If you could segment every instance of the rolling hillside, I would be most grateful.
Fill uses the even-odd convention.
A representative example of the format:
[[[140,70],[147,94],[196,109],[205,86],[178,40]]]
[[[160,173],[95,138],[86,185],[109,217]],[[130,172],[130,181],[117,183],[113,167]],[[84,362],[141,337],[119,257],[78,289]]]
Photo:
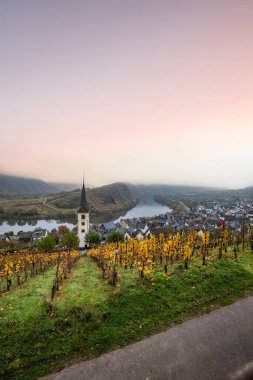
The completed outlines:
[[[182,207],[180,205],[182,200],[189,207],[197,204],[203,199],[208,200],[234,197],[243,198],[241,197],[253,198],[253,187],[236,190],[224,190],[192,186],[154,185],[136,185],[120,183],[113,184],[86,190],[87,198],[90,210],[91,218],[91,222],[98,222],[116,219],[130,209],[137,203],[139,199],[149,199],[154,198],[158,203],[165,204],[175,210],[180,211]],[[40,180],[30,179],[0,175],[0,220],[11,218],[42,218],[42,219],[62,217],[75,218],[76,212],[79,206],[81,189],[59,192],[60,189],[71,188],[72,184],[61,184],[57,188],[57,184],[48,184]]]
[[[86,193],[89,206],[91,210],[94,209],[100,210],[101,209],[120,209],[126,206],[135,202],[135,199],[130,191],[126,185],[121,183],[117,183],[113,184],[95,188],[90,190],[86,190]],[[63,209],[76,209],[79,207],[80,199],[80,189],[69,192],[64,192],[47,197],[47,203],[56,207]]]
[[[1,219],[16,218],[51,218],[62,217],[75,218],[76,212],[79,206],[81,190],[79,189],[73,191],[41,196],[34,196],[31,198],[4,198],[0,199],[0,215]],[[116,218],[136,204],[136,200],[126,185],[121,183],[113,184],[92,189],[86,191],[92,222],[96,222],[109,220]]]

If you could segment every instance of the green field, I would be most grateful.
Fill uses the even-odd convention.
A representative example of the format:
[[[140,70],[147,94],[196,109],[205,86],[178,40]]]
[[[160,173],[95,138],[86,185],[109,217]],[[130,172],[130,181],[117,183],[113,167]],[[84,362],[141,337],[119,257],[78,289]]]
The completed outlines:
[[[232,254],[228,253],[222,260],[212,257],[206,266],[201,266],[201,258],[194,259],[186,272],[181,262],[173,264],[168,275],[164,274],[162,269],[152,278],[141,280],[137,272],[123,269],[118,284],[114,287],[101,277],[101,273],[90,257],[83,257],[75,264],[70,277],[58,292],[56,305],[57,309],[56,315],[50,315],[47,299],[50,294],[55,268],[49,270],[43,274],[30,279],[24,284],[0,296],[0,378],[9,379],[33,379],[79,361],[95,357],[110,350],[121,347],[168,328],[187,319],[210,311],[233,302],[239,298],[253,294],[253,255],[247,249],[245,253],[240,253],[238,259],[234,259]]]

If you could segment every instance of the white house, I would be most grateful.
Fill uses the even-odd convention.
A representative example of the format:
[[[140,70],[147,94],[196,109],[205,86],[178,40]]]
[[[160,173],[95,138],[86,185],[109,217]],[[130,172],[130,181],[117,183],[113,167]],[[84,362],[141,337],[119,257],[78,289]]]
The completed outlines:
[[[40,240],[45,237],[48,236],[48,231],[45,229],[39,228],[37,228],[33,231],[32,236],[32,240],[35,241]]]

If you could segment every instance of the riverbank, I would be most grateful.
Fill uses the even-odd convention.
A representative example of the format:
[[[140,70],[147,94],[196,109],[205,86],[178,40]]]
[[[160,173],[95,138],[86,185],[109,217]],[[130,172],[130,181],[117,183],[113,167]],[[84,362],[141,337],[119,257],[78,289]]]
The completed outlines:
[[[63,224],[67,223],[71,223],[76,224],[77,212],[76,210],[72,210],[72,212],[65,212],[57,213],[52,210],[46,213],[36,213],[36,215],[29,215],[24,209],[24,213],[22,210],[17,213],[9,212],[0,212],[0,228],[3,223],[7,221],[10,227],[13,225],[17,224],[21,226],[27,223],[32,226],[36,224],[37,221],[44,220],[60,220]],[[131,210],[135,205],[133,202],[132,204],[127,206],[116,209],[108,209],[108,205],[105,210],[98,210],[90,209],[90,223],[99,223],[108,222],[117,218]]]
[[[122,208],[114,209],[97,210],[95,211],[91,209],[90,216],[90,224],[101,224],[106,222],[117,221],[121,219],[131,219],[143,217],[149,218],[172,212],[173,210],[150,199],[148,200],[143,200],[137,204],[135,203],[129,204]],[[61,216],[55,216],[52,214],[50,218],[41,218],[38,216],[35,218],[23,218],[9,219],[0,221],[0,234],[11,231],[15,233],[21,230],[28,231],[37,227],[44,228],[51,230],[58,227],[63,224],[67,226],[71,231],[76,225],[76,214],[73,213],[73,217],[70,218],[69,215]]]
[[[172,199],[173,198],[166,196],[162,196],[158,195],[154,197],[154,200],[160,204],[168,207],[171,208],[174,213],[189,212],[190,210],[191,209],[182,202],[178,200]]]
[[[37,228],[45,228],[50,231],[55,228],[57,228],[61,225],[65,225],[71,230],[76,226],[77,220],[76,213],[69,215],[55,215],[53,214],[46,218],[43,218],[43,216],[29,217],[9,218],[7,214],[5,218],[2,214],[0,221],[0,235],[10,231],[14,231],[14,234],[21,230],[25,232]],[[125,213],[129,210],[129,208],[125,208],[118,211],[102,211],[95,213],[91,212],[90,217],[90,224],[100,224],[111,221]]]

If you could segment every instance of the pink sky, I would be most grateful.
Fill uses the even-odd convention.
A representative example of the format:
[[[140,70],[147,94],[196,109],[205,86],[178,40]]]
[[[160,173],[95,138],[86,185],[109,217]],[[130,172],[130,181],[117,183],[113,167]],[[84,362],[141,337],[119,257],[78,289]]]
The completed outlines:
[[[253,2],[244,0],[177,1],[159,0],[112,1],[46,0],[40,1],[16,0],[0,2],[0,48],[1,54],[0,77],[0,121],[1,129],[0,172],[39,178],[48,181],[81,182],[83,169],[89,184],[100,185],[116,181],[189,184],[231,187],[235,188],[252,185],[253,142]]]

